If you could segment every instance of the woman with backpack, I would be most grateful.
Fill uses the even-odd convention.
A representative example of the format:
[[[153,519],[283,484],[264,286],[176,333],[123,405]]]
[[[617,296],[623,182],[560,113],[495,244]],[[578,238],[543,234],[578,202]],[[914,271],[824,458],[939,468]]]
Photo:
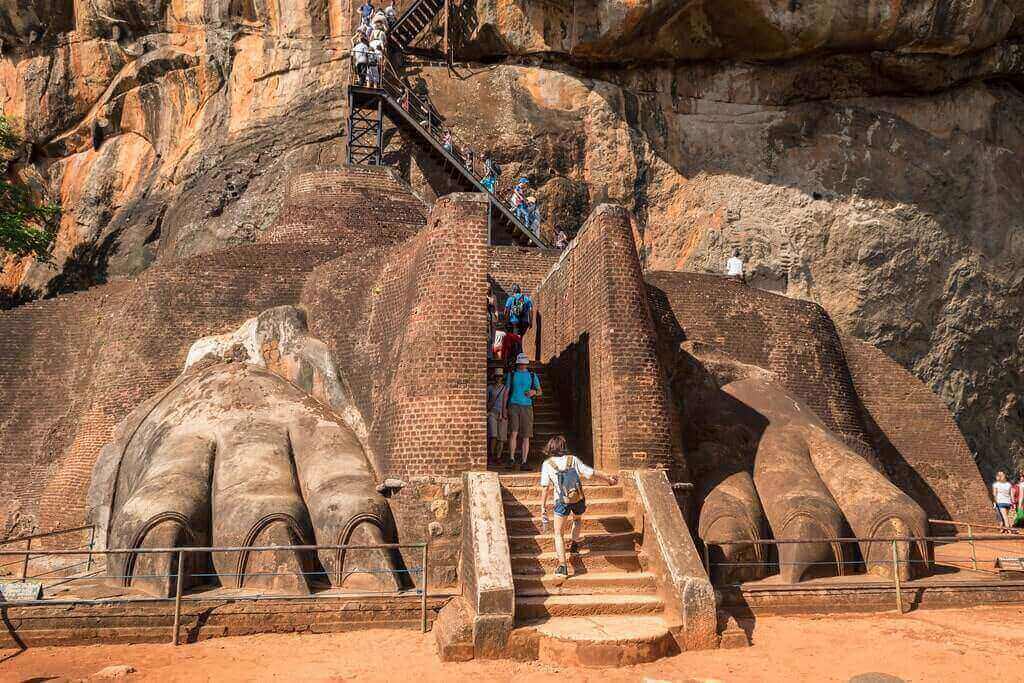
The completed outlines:
[[[554,573],[556,578],[568,578],[567,555],[563,535],[566,518],[571,514],[573,518],[568,554],[577,554],[580,549],[582,524],[586,506],[582,480],[595,478],[611,485],[619,483],[616,476],[603,474],[581,462],[568,452],[565,436],[557,436],[550,439],[544,451],[546,457],[542,467],[540,485],[542,489],[541,504],[541,517],[545,530],[548,524],[547,503],[549,495],[553,490],[554,508],[554,542],[559,564]]]

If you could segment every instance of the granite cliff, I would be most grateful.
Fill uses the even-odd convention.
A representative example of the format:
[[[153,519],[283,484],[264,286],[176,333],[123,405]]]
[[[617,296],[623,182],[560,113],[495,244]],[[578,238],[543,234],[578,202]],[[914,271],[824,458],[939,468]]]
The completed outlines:
[[[986,474],[1024,455],[1024,0],[953,0],[877,1],[795,0],[663,1],[638,4],[489,0],[461,6],[459,61],[452,73],[440,66],[409,65],[413,78],[451,122],[457,136],[496,153],[509,175],[530,175],[547,217],[545,229],[578,227],[594,205],[611,200],[632,209],[646,266],[653,270],[717,271],[732,248],[745,252],[755,286],[818,302],[845,332],[879,347],[936,391],[954,412]],[[151,265],[254,240],[275,221],[286,179],[310,166],[341,159],[350,7],[336,0],[294,3],[253,0],[0,0],[0,95],[4,113],[19,120],[31,145],[16,172],[64,206],[54,265],[7,263],[0,283],[11,300],[58,294],[140,272]],[[398,142],[394,159],[417,187],[430,195],[431,181]],[[424,47],[436,42],[436,33],[421,37]]]

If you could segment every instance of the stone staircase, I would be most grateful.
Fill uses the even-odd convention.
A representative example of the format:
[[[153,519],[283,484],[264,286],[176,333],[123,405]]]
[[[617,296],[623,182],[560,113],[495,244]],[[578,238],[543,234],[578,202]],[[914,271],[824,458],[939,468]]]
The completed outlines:
[[[509,642],[512,656],[563,665],[601,666],[634,664],[649,661],[677,652],[672,625],[666,617],[663,599],[658,595],[656,579],[639,547],[640,535],[621,483],[617,485],[585,484],[587,507],[580,552],[569,557],[570,578],[563,580],[553,577],[558,563],[551,526],[543,530],[539,507],[541,494],[538,474],[500,475],[503,505],[508,536],[515,593],[516,627]]]

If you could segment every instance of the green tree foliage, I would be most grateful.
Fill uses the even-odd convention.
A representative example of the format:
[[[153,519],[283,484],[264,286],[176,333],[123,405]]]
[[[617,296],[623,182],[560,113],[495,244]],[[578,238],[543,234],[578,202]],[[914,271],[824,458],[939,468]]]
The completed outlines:
[[[8,173],[10,164],[16,156],[21,142],[9,118],[0,115],[0,251],[18,257],[30,255],[43,262],[49,260],[56,229],[56,220],[60,209],[54,205],[38,202],[29,188]]]

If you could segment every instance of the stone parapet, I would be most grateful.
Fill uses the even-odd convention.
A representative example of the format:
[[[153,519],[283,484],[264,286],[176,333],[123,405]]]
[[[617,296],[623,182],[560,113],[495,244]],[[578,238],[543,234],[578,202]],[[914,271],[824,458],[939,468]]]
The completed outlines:
[[[717,648],[717,623],[715,591],[711,584],[665,473],[657,470],[636,470],[631,472],[637,513],[643,520],[643,552],[656,570],[660,592],[665,603],[667,616],[678,620],[679,628],[676,638],[682,651]]]

